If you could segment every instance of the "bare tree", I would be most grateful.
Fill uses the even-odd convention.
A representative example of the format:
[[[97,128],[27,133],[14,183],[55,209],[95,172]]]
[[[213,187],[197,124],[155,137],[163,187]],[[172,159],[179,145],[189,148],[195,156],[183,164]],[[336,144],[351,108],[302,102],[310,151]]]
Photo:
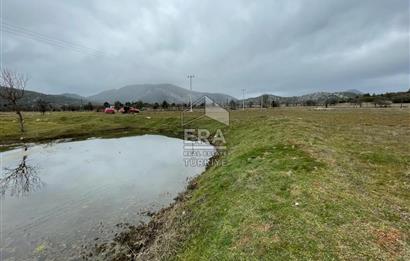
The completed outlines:
[[[28,80],[26,76],[22,74],[8,70],[9,69],[5,68],[0,72],[0,97],[6,100],[12,108],[13,111],[15,111],[19,118],[20,128],[21,132],[25,132],[24,125],[24,121],[22,113],[19,104],[18,106],[18,102],[24,95],[25,91],[25,87]]]
[[[36,168],[27,164],[27,155],[24,155],[22,160],[20,164],[15,168],[5,168],[4,171],[0,177],[0,195],[4,197],[9,190],[11,196],[23,196],[28,194],[32,191],[35,191],[42,188],[45,184],[41,180],[37,173]]]

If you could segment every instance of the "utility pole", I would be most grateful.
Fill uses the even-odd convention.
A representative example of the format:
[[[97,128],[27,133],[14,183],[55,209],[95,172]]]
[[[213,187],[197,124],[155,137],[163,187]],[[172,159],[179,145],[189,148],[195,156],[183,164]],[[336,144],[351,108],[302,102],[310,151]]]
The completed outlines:
[[[190,93],[189,97],[190,101],[190,112],[193,112],[192,101],[192,78],[196,77],[193,75],[188,75],[187,78],[189,78],[190,84]]]
[[[246,89],[242,89],[243,95],[243,110],[245,110],[245,93]]]

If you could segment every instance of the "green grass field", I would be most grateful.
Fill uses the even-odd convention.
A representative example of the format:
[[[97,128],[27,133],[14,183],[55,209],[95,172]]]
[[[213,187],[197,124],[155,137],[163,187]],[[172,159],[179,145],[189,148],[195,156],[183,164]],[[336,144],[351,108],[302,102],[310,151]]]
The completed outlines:
[[[196,260],[279,259],[393,259],[410,260],[410,110],[390,109],[340,109],[324,111],[279,108],[262,111],[235,111],[231,113],[231,125],[222,129],[228,144],[228,153],[225,157],[225,166],[212,166],[197,179],[197,187],[185,194],[185,199],[167,211],[167,219],[155,240],[144,255],[155,258]],[[180,114],[175,112],[143,113],[136,115],[105,115],[101,113],[66,113],[36,114],[25,112],[27,131],[24,135],[24,141],[42,141],[68,137],[81,138],[96,136],[108,137],[149,133],[157,133],[177,137],[181,135]],[[0,142],[5,146],[21,141],[15,114],[0,114]],[[205,119],[195,123],[195,127],[215,129],[221,126]]]
[[[173,113],[148,113],[132,115],[121,115],[123,114],[108,115],[103,113],[89,112],[55,112],[42,115],[40,113],[24,112],[26,132],[22,135],[19,131],[16,115],[12,113],[0,113],[0,144],[5,146],[21,142],[23,137],[24,142],[38,142],[66,138],[71,138],[78,139],[96,136],[106,137],[117,136],[133,135],[149,133],[161,133],[172,136],[179,135],[180,130],[178,128],[180,125],[179,114]]]

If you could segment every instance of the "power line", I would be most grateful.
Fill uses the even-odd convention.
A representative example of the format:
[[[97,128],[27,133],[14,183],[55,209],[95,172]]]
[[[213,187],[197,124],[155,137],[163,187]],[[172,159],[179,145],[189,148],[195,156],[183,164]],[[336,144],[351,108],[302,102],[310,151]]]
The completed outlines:
[[[6,33],[32,40],[33,40],[57,47],[69,49],[76,52],[89,54],[91,54],[87,52],[87,53],[79,49],[74,48],[59,44],[51,41],[33,36],[28,36],[12,30],[6,28],[2,28],[1,30]]]
[[[28,35],[8,28],[1,28],[2,31],[15,36],[22,37],[28,39],[33,40],[47,44],[52,46],[61,48],[66,49],[80,53],[97,57],[101,55],[85,50],[75,47],[63,44],[46,39],[36,36],[32,35]]]
[[[21,33],[36,36],[53,42],[65,44],[70,46],[87,50],[95,52],[99,52],[102,53],[102,52],[96,49],[85,46],[80,44],[74,43],[59,39],[53,38],[50,37],[43,34],[38,33],[19,26],[14,25],[7,22],[2,21],[2,25],[9,29],[21,32]]]
[[[7,22],[1,21],[1,30],[4,32],[25,38],[41,42],[56,47],[68,49],[84,54],[95,56],[100,56],[104,55],[104,52],[93,48],[90,48],[80,44],[70,42],[63,40],[50,37],[24,28],[19,26],[13,25]]]
[[[57,47],[64,49],[68,49],[82,54],[89,55],[97,57],[99,57],[102,55],[93,54],[95,53],[86,52],[82,50],[74,48],[72,48],[62,45],[45,40],[40,38],[32,37],[28,37],[24,35],[14,32],[14,31],[2,29],[2,31],[13,35],[18,37],[22,37],[28,39],[33,40],[47,44],[52,46]]]

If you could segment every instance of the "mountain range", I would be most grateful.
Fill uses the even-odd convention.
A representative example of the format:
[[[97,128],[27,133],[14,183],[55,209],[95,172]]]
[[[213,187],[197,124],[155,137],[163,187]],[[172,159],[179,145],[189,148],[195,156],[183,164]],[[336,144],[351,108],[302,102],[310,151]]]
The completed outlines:
[[[91,101],[102,103],[106,101],[110,103],[117,101],[123,102],[132,101],[141,101],[149,103],[162,102],[165,100],[170,103],[182,104],[183,103],[189,103],[189,97],[190,91],[172,84],[138,84],[136,85],[130,85],[117,89],[109,90],[84,98]],[[226,103],[232,100],[238,100],[235,98],[226,94],[192,91],[192,98],[193,102],[198,99],[204,96],[207,96],[217,103]]]
[[[117,101],[123,102],[132,101],[138,101],[138,100],[149,103],[162,102],[165,100],[170,103],[174,103],[178,104],[185,103],[189,103],[189,97],[190,91],[186,89],[170,84],[139,84],[135,85],[128,85],[118,89],[113,89],[101,92],[95,95],[81,98],[94,102],[102,103],[106,101],[110,103]],[[331,99],[340,100],[352,98],[362,95],[360,91],[352,89],[342,92],[317,92],[300,96],[285,97],[268,94],[268,102],[275,101],[281,103],[302,103],[311,100],[319,103]],[[222,104],[227,104],[230,100],[237,101],[239,100],[229,95],[218,93],[213,93],[192,91],[192,96],[193,102],[198,99],[204,96],[207,96],[217,103]],[[261,97],[260,95],[259,97],[249,98],[244,101],[248,102],[252,102],[256,104],[260,101]],[[75,94],[62,94],[71,98],[80,98]]]
[[[137,84],[135,85],[128,85],[118,89],[107,90],[91,96],[85,97],[72,93],[66,93],[58,95],[52,95],[26,90],[26,93],[20,103],[25,109],[33,109],[37,104],[38,100],[42,100],[54,107],[60,107],[64,105],[73,106],[79,106],[91,102],[95,104],[101,104],[105,102],[113,103],[117,101],[124,103],[128,101],[141,101],[149,103],[162,102],[165,100],[169,103],[175,103],[180,104],[185,103],[189,103],[189,97],[190,91],[172,84]],[[322,102],[331,99],[341,100],[355,97],[362,94],[356,90],[349,90],[344,92],[318,92],[300,96],[284,97],[268,94],[263,95],[266,102],[270,103],[273,101],[280,103],[302,103],[311,100],[317,102]],[[193,103],[194,101],[204,96],[207,96],[219,104],[226,104],[231,101],[238,102],[238,99],[229,95],[220,93],[213,93],[193,91],[192,96]],[[262,96],[245,99],[247,103],[251,102],[255,104],[259,104]],[[7,110],[6,101],[0,98],[0,109]]]
[[[62,105],[66,105],[79,106],[85,103],[87,101],[83,100],[80,95],[79,98],[70,97],[63,95],[51,95],[33,91],[25,90],[24,95],[18,103],[26,110],[31,110],[37,108],[39,99],[40,100],[44,101],[48,104],[53,107],[61,107]],[[9,102],[0,97],[0,110],[8,110],[7,106]]]

